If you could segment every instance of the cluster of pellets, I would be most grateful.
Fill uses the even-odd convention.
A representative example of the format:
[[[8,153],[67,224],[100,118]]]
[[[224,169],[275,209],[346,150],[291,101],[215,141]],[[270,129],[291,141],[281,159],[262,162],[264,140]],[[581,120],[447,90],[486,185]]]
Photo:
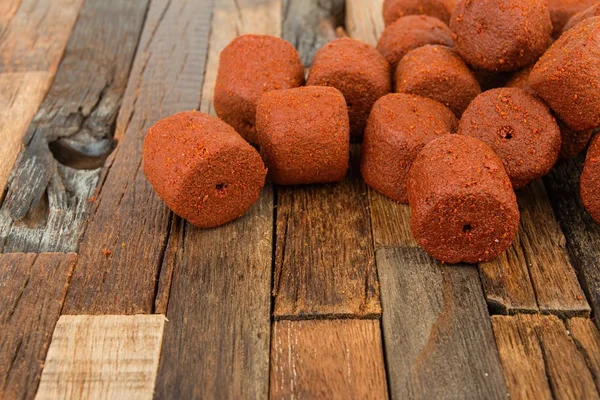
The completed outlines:
[[[419,245],[437,259],[447,263],[477,263],[492,260],[511,245],[516,235],[520,216],[514,191],[547,174],[559,159],[574,157],[584,151],[600,121],[600,5],[588,0],[436,0],[385,0],[383,10],[385,27],[376,47],[344,36],[324,45],[316,54],[307,77],[296,49],[283,39],[261,35],[243,35],[233,40],[221,53],[213,104],[219,119],[196,111],[185,111],[159,121],[148,132],[144,146],[144,172],[156,191],[173,212],[202,228],[213,228],[243,215],[258,198],[267,178],[279,186],[342,182],[349,167],[350,142],[362,142],[360,169],[363,179],[374,190],[411,208],[411,230]],[[600,135],[591,141],[581,178],[581,201],[594,219],[600,223]]]

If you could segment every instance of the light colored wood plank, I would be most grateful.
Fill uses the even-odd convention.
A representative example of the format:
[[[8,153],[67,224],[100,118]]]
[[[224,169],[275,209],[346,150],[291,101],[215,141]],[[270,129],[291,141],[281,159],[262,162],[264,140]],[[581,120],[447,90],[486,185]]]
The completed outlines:
[[[585,154],[578,157],[558,164],[544,180],[555,213],[566,238],[568,249],[586,295],[595,315],[600,315],[600,267],[600,224],[595,223],[581,203],[579,185],[579,180]],[[600,317],[593,320],[600,328]]]
[[[375,264],[368,206],[367,186],[359,177],[358,166],[359,147],[353,144],[351,151],[351,169],[343,182],[329,185],[311,185],[277,188],[277,242],[273,293],[275,298],[274,313],[276,319],[334,318],[345,317],[378,318],[381,313],[378,282]]]
[[[379,321],[373,320],[316,320],[314,321],[278,321],[274,323],[271,357],[271,399],[387,399],[387,390]]]
[[[572,318],[567,321],[567,327],[572,338],[583,355],[596,384],[597,389],[600,391],[600,333],[597,328],[591,320],[587,318]]]
[[[2,146],[0,146],[0,201],[4,195],[10,172],[22,147],[22,139],[51,82],[52,76],[49,72],[29,72],[25,73],[0,73],[0,136],[2,140]]]
[[[157,120],[183,110],[195,109],[199,106],[208,44],[212,1],[156,0],[151,3],[117,121],[116,138],[121,139],[117,148],[107,161],[107,169],[101,181],[99,194],[93,203],[79,250],[79,256],[63,313],[70,314],[126,314],[151,313],[154,307],[156,287],[167,242],[172,215],[146,179],[142,170],[142,147],[146,132]]]
[[[38,386],[46,353],[67,291],[69,281],[76,258],[76,254],[50,253],[37,254],[12,253],[10,254],[0,254],[0,398],[4,400],[21,399],[32,399]]]
[[[1,34],[18,9],[22,0],[0,0],[0,34]]]
[[[382,320],[390,389],[393,398],[436,399],[505,399],[507,391],[477,270],[473,265],[444,266],[434,261],[418,248],[377,249],[377,263],[381,286],[383,313]]]
[[[46,359],[36,399],[152,399],[162,341],[165,319],[163,315],[109,316],[82,316],[62,316],[57,323]]]
[[[349,36],[376,46],[378,40],[384,28],[384,23],[382,15],[382,10],[383,0],[346,0],[346,29]]]
[[[88,0],[81,11],[55,78],[23,141],[26,147],[14,167],[7,195],[0,212],[0,237],[5,238],[4,243],[0,240],[0,251],[76,251],[90,204],[89,200],[98,180],[104,160],[113,147],[113,129],[146,13],[148,0],[131,2],[119,0]]]
[[[492,317],[495,332],[504,370],[508,384],[511,399],[547,398],[564,399],[598,399],[599,396],[591,374],[586,365],[585,359],[571,340],[562,321],[553,315],[528,315],[523,314],[511,317],[497,316]],[[552,396],[548,395],[541,372],[543,366]]]
[[[545,367],[542,349],[533,326],[529,325],[519,316],[492,316],[492,325],[509,392],[511,400],[528,399],[553,399],[552,394]]]
[[[83,3],[83,0],[22,0],[18,9],[2,33],[0,44],[0,72],[11,72],[44,71],[54,74],[62,57],[66,45]]]
[[[242,217],[215,229],[204,230],[193,227],[184,221],[174,220],[165,254],[156,301],[156,311],[167,310],[168,323],[166,329],[155,395],[156,399],[229,398],[267,398],[269,389],[270,295],[272,272],[273,226],[273,187],[268,183],[256,203]],[[219,53],[238,34],[263,33],[279,36],[281,32],[282,1],[266,0],[216,0],[212,23],[207,72],[203,87],[201,111],[214,114],[212,100]]]
[[[521,215],[521,243],[528,265],[540,312],[557,314],[564,317],[589,315],[590,309],[584,294],[580,286],[566,250],[566,241],[552,210],[543,183],[539,180],[531,183],[517,194]]]

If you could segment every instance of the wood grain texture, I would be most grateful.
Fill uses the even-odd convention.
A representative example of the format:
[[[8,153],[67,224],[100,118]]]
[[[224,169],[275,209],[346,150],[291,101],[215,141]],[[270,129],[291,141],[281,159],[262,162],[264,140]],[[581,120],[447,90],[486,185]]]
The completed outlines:
[[[312,63],[315,52],[325,44],[337,37],[336,28],[344,24],[345,14],[345,0],[283,0],[284,11],[283,32],[283,38],[293,44],[299,53],[304,66],[308,68]]]
[[[3,400],[22,399],[32,399],[38,386],[43,365],[55,325],[58,320],[76,258],[76,254],[45,253],[41,254],[10,253],[0,255],[0,396]]]
[[[538,312],[555,314],[565,317],[589,315],[590,309],[580,285],[566,249],[565,238],[555,217],[542,182],[537,180],[517,192],[517,197],[521,214],[519,233],[511,248],[498,258],[480,266],[484,290],[489,304],[502,313],[509,314],[517,312]]]
[[[22,0],[0,0],[0,35],[6,27],[18,9]]]
[[[53,76],[47,72],[29,72],[25,73],[0,73],[0,136],[2,140],[2,146],[0,146],[0,200],[3,198],[10,173],[21,149],[23,137],[51,82]]]
[[[444,266],[436,262],[419,249],[413,248],[377,249],[377,263],[381,285],[383,312],[382,320],[390,389],[393,398],[436,399],[497,399],[506,398],[507,391],[476,267],[466,265]]]
[[[274,286],[273,292],[275,299],[274,315],[278,319],[336,318],[343,317],[376,318],[381,314],[379,295],[379,284],[377,280],[369,215],[367,187],[360,177],[358,170],[359,147],[353,144],[350,172],[344,181],[336,184],[287,187],[277,187],[277,241]]]
[[[346,30],[349,36],[376,46],[378,40],[384,28],[384,23],[382,15],[382,10],[383,0],[346,0]]]
[[[320,321],[278,321],[274,322],[271,356],[271,384],[270,399],[386,399],[388,394],[385,374],[379,320],[322,320]]]
[[[156,399],[227,398],[266,398],[268,391],[270,312],[270,290],[272,271],[272,190],[268,185],[255,205],[241,218],[215,229],[201,230],[186,223],[183,237],[177,254],[168,303],[166,330],[156,388]]]
[[[176,218],[173,222],[162,268],[155,311],[167,310],[168,323],[166,329],[155,397],[159,399],[183,398],[268,398],[268,387],[270,327],[270,292],[272,277],[273,226],[273,188],[268,183],[257,201],[243,217],[215,229],[205,230],[198,229]],[[264,33],[280,36],[282,10],[280,1],[266,0],[229,0],[216,2],[213,15],[207,70],[203,88],[201,110],[213,114],[212,100],[219,53],[236,35],[247,33]]]
[[[2,32],[0,38],[0,72],[11,72],[44,71],[54,74],[62,57],[66,45],[81,8],[84,0],[22,0],[15,14]]]
[[[492,324],[497,345],[511,399],[553,399],[552,393],[546,372],[543,353],[538,337],[532,325],[526,323],[521,316],[508,317],[504,316],[492,316]]]
[[[584,156],[582,155],[575,159],[563,162],[556,166],[544,180],[554,211],[566,238],[568,249],[583,289],[596,316],[600,314],[600,270],[598,266],[600,262],[600,224],[595,223],[583,207],[579,194],[579,178],[582,168]],[[596,325],[600,326],[600,319],[595,318]]]
[[[200,103],[204,67],[206,59],[212,1],[157,0],[152,2],[148,14],[117,122],[116,139],[122,138],[117,148],[107,161],[107,171],[101,182],[100,192],[93,204],[79,251],[79,257],[68,294],[64,312],[68,314],[132,314],[153,312],[156,285],[169,231],[171,213],[153,190],[142,172],[142,146],[147,129],[157,120],[180,111],[197,108]]]
[[[542,313],[552,313],[564,317],[589,315],[590,309],[579,283],[574,269],[570,262],[566,247],[565,238],[555,217],[542,182],[537,180],[518,192],[518,199],[521,215],[521,243],[528,265],[539,308]]]
[[[493,316],[492,319],[497,342],[508,384],[511,399],[545,398],[568,399],[597,399],[599,396],[590,372],[586,366],[584,358],[569,337],[562,321],[555,316],[529,315],[522,314],[517,316],[508,317],[504,316]],[[548,379],[544,384],[542,370]]]
[[[567,328],[571,337],[577,346],[580,352],[584,357],[589,370],[591,372],[597,388],[600,392],[600,333],[597,328],[591,320],[586,318],[572,318],[567,321]]]
[[[495,259],[488,262],[479,264],[479,271],[482,284],[489,309],[498,314],[534,313],[539,311],[538,306],[529,271],[529,266],[523,249],[521,235],[524,234],[520,228],[512,246]]]
[[[152,399],[165,321],[163,315],[109,316],[61,316],[56,326],[46,359],[36,399]]]
[[[406,204],[400,204],[381,194],[369,188],[369,196],[374,244],[376,249],[384,247],[419,247],[412,234],[410,226],[410,207]]]
[[[7,212],[0,211],[0,225],[8,229],[4,246],[6,251],[76,251],[78,241],[83,229],[89,206],[89,198],[98,181],[101,166],[113,147],[113,129],[149,1],[88,0],[83,7],[66,49],[64,58],[48,93],[34,119],[24,140],[26,148],[16,163],[3,207]],[[39,211],[41,199],[60,203],[46,212]],[[29,213],[28,221],[19,223]]]

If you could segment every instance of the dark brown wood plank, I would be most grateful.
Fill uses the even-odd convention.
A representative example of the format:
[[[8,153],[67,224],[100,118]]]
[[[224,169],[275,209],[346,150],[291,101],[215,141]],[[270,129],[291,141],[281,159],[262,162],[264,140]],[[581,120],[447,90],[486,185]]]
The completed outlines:
[[[556,166],[544,180],[555,213],[566,238],[567,246],[580,281],[587,298],[595,314],[600,315],[600,270],[598,266],[600,262],[600,224],[595,223],[583,207],[579,193],[579,178],[582,168],[584,157],[583,155],[575,159],[562,162]],[[594,320],[598,326],[600,319]]]
[[[596,387],[600,392],[600,333],[597,328],[591,320],[587,318],[572,318],[567,321],[567,328],[571,337],[584,357],[587,365],[592,375],[596,385]]]
[[[521,312],[539,312],[538,306],[530,276],[527,260],[521,242],[522,228],[518,233],[512,246],[495,259],[488,262],[479,264],[479,271],[488,307],[495,313],[502,314],[513,314]]]
[[[81,8],[84,0],[22,0],[16,12],[0,35],[0,72],[46,71],[54,74],[62,57],[66,45]]]
[[[270,301],[272,238],[272,190],[268,186],[257,203],[242,218],[218,228],[209,230],[202,230],[186,224],[173,276],[168,305],[167,320],[160,363],[155,397],[159,399],[224,398],[266,398],[268,391],[270,314]]]
[[[20,399],[33,399],[39,383],[43,365],[55,325],[58,320],[76,258],[76,254],[48,253],[36,254],[13,253],[0,255],[0,329],[0,398],[5,400]]]
[[[400,204],[381,194],[369,188],[369,196],[373,233],[374,244],[376,249],[384,247],[419,247],[412,234],[410,226],[410,207],[406,204]]]
[[[270,338],[270,292],[272,279],[273,225],[273,188],[268,183],[256,203],[244,216],[218,228],[207,230],[198,229],[176,218],[173,223],[163,265],[156,303],[156,313],[166,309],[168,319],[154,397],[161,399],[222,398],[267,398],[269,385],[268,379]],[[213,114],[212,99],[220,52],[237,34],[260,33],[280,36],[282,11],[281,2],[270,0],[225,0],[216,2],[213,15],[206,76],[203,87],[201,110]]]
[[[529,315],[522,314],[517,316],[508,317],[504,316],[496,316],[492,317],[495,334],[508,384],[511,399],[545,398],[568,399],[597,399],[599,396],[590,372],[587,367],[584,358],[569,337],[562,321],[555,316]],[[547,378],[547,384],[543,381],[542,370]],[[552,396],[547,392],[549,387]]]
[[[385,373],[379,320],[314,320],[312,321],[276,321],[273,326],[271,358],[271,399],[384,399],[388,396]]]
[[[350,172],[344,181],[338,184],[277,187],[277,240],[274,287],[275,305],[274,314],[277,319],[334,318],[345,317],[376,318],[380,315],[379,286],[376,275],[368,205],[367,187],[361,179],[358,168],[359,146],[353,145]]]
[[[329,41],[336,38],[336,28],[344,24],[345,14],[345,0],[283,0],[284,13],[283,30],[282,38],[293,44],[299,52],[304,66],[308,68],[312,63],[313,58],[316,51]]]
[[[147,129],[157,120],[179,111],[197,108],[200,103],[203,74],[206,59],[212,0],[188,2],[181,0],[158,0],[152,2],[148,14],[117,122],[116,138],[122,140],[107,162],[108,171],[102,181],[100,192],[93,204],[80,248],[79,256],[63,312],[69,314],[131,314],[152,312],[157,280],[168,237],[171,214],[146,180],[142,170],[142,145]]]
[[[552,399],[552,394],[546,371],[542,349],[533,326],[528,326],[521,316],[510,317],[502,316],[492,316],[492,324],[497,345],[511,399]]]
[[[24,140],[25,148],[13,170],[11,182],[0,215],[0,237],[6,238],[0,245],[0,251],[8,252],[23,251],[76,251],[78,241],[83,229],[93,190],[97,184],[101,166],[113,147],[113,127],[116,119],[145,16],[148,0],[135,1],[117,0],[88,0],[83,7],[50,90],[35,117]]]
[[[506,398],[507,391],[477,270],[473,265],[444,266],[434,261],[419,249],[414,248],[377,249],[377,263],[381,286],[383,313],[382,320],[390,389],[393,398],[478,399],[495,399]]]
[[[580,285],[566,249],[565,238],[551,208],[543,183],[538,179],[516,193],[521,214],[519,233],[513,245],[507,252],[496,259],[480,266],[484,290],[489,304],[502,313],[510,314],[518,311],[551,313],[565,317],[589,315],[590,309]]]

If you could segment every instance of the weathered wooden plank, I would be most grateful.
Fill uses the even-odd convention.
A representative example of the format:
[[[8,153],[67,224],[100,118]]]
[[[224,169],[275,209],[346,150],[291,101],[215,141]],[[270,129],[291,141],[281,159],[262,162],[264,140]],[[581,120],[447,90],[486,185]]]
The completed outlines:
[[[510,317],[502,316],[492,316],[492,325],[498,349],[511,399],[552,399],[552,394],[545,367],[543,352],[533,326],[527,325],[521,316]]]
[[[75,254],[46,253],[40,254],[10,253],[0,255],[0,398],[5,400],[33,398],[39,383],[43,364],[57,319],[58,320],[76,258]]]
[[[572,318],[567,321],[567,328],[571,337],[584,357],[587,365],[594,379],[597,388],[600,392],[600,333],[592,321],[586,318]]]
[[[216,229],[202,230],[186,224],[173,274],[167,313],[168,322],[166,329],[156,389],[156,398],[266,398],[268,391],[270,313],[270,300],[272,237],[272,189],[267,187],[257,203],[240,219]]]
[[[388,395],[387,391],[379,320],[315,320],[313,321],[278,321],[274,323],[272,337],[270,398],[275,399],[351,399],[385,399]]]
[[[336,28],[344,24],[345,14],[345,0],[283,0],[284,13],[283,30],[282,37],[293,44],[299,52],[303,63],[305,67],[309,67],[317,50],[329,41],[336,38]]]
[[[3,199],[10,172],[21,149],[21,142],[27,128],[39,106],[51,82],[52,76],[49,72],[29,72],[25,73],[0,73],[0,137],[2,137],[2,146],[0,146],[0,200]]]
[[[580,286],[566,250],[565,238],[555,217],[542,182],[536,180],[518,193],[518,199],[521,215],[521,243],[528,265],[539,308],[542,313],[553,313],[564,317],[589,315],[590,309]]]
[[[367,187],[360,177],[358,168],[359,146],[354,144],[352,151],[350,173],[342,183],[328,185],[310,185],[298,187],[279,187],[277,191],[277,239],[274,286],[273,293],[275,297],[274,315],[278,319],[335,318],[341,317],[377,318],[381,312],[379,297],[379,285],[377,281],[369,216]]]
[[[0,0],[0,34],[1,34],[18,9],[22,0]]]
[[[156,304],[156,312],[166,309],[168,319],[157,381],[156,398],[267,398],[268,392],[270,325],[270,294],[272,271],[273,227],[273,188],[268,183],[256,204],[241,218],[216,229],[200,230],[175,218],[173,223],[164,261]],[[271,0],[227,0],[216,2],[213,14],[207,71],[203,87],[201,111],[213,113],[212,100],[219,53],[237,34],[264,33],[281,36],[282,2]]]
[[[522,314],[517,316],[508,317],[504,316],[493,316],[492,320],[502,362],[508,384],[511,399],[545,398],[568,399],[592,399],[599,398],[592,376],[585,363],[584,357],[580,354],[575,345],[570,339],[563,323],[556,316],[528,315]],[[546,375],[547,380],[545,384],[542,372]],[[548,393],[548,386],[552,394]]]
[[[5,238],[4,251],[76,251],[78,240],[82,232],[89,205],[88,199],[96,185],[104,160],[113,147],[112,133],[149,1],[87,0],[68,43],[64,58],[48,93],[34,119],[24,143],[26,147],[13,170],[8,192],[0,214],[0,231]],[[42,198],[47,202],[56,204],[45,212],[39,209]]]
[[[538,180],[519,190],[517,194],[521,217],[519,233],[512,247],[504,254],[497,259],[479,266],[488,303],[497,308],[500,312],[508,314],[521,311],[528,312],[536,312],[551,313],[565,317],[589,315],[590,309],[570,261],[566,248],[565,238],[555,217],[542,182]]]
[[[349,36],[376,46],[378,40],[384,28],[384,22],[382,16],[382,10],[383,0],[346,0],[346,30]]]
[[[156,194],[145,178],[142,169],[142,145],[146,131],[157,120],[179,111],[197,108],[200,103],[212,5],[211,0],[189,2],[181,0],[156,0],[151,4],[117,122],[116,139],[122,138],[119,145],[107,162],[108,170],[101,186],[100,192],[93,204],[80,248],[79,257],[67,297],[64,314],[107,314],[112,313],[125,314],[148,313],[153,310],[156,285],[169,231],[171,213]]]
[[[56,326],[46,359],[36,399],[152,399],[163,334],[165,319],[162,315],[110,316],[83,316],[61,316]]]
[[[507,391],[476,267],[466,265],[444,266],[434,261],[418,248],[389,248],[377,250],[377,263],[381,286],[383,313],[382,318],[390,389],[393,398],[478,399],[495,399],[506,398]]]
[[[600,225],[594,222],[584,208],[579,195],[579,178],[582,168],[584,156],[562,162],[554,168],[548,176],[544,179],[553,208],[567,241],[567,247],[571,255],[571,259],[575,267],[580,281],[587,298],[595,314],[600,313],[600,268]],[[600,319],[595,319],[596,324],[600,326]]]
[[[54,74],[62,57],[66,45],[83,3],[83,0],[22,0],[15,14],[1,34],[0,41],[0,72],[11,72],[44,71]]]
[[[479,264],[479,271],[485,296],[489,309],[498,314],[512,314],[523,312],[535,313],[539,311],[529,271],[529,265],[523,249],[521,235],[524,234],[521,227],[512,246],[495,259],[488,262]]]
[[[384,247],[419,247],[412,234],[410,226],[410,207],[406,204],[400,204],[381,194],[369,188],[369,196],[373,234],[374,245],[376,249]]]

